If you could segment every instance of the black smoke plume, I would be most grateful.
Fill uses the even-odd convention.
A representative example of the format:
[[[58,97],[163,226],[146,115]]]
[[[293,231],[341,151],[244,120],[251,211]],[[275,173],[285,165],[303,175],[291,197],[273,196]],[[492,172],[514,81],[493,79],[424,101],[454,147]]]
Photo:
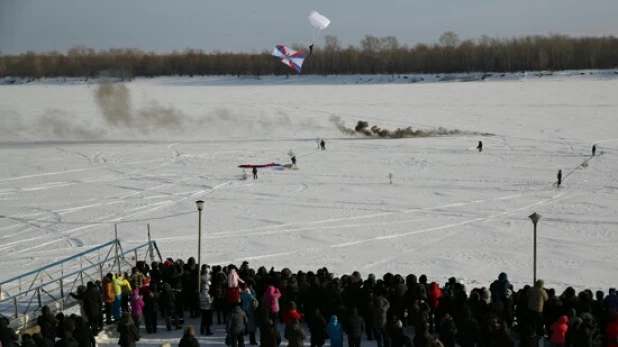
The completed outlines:
[[[354,128],[348,128],[340,117],[336,116],[331,116],[330,120],[342,134],[353,136],[359,136],[382,138],[402,138],[425,137],[429,137],[455,135],[470,135],[491,136],[494,134],[467,131],[463,131],[458,129],[447,129],[440,127],[436,129],[422,130],[424,129],[413,129],[412,127],[398,128],[394,130],[384,129],[376,125],[370,127],[368,121],[358,121]]]

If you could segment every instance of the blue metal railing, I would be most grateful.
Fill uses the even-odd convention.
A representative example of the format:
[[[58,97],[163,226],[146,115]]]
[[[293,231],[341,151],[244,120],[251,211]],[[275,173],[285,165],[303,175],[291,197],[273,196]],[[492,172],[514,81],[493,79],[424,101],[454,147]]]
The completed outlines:
[[[0,314],[10,319],[13,327],[19,329],[27,327],[36,319],[35,314],[47,305],[63,311],[75,305],[76,301],[71,302],[69,294],[73,291],[78,284],[84,284],[84,277],[92,279],[101,280],[105,273],[112,271],[118,272],[123,267],[133,267],[137,261],[147,261],[148,257],[162,261],[161,253],[155,241],[151,241],[124,251],[118,239],[53,263],[19,276],[0,282],[0,290],[3,294],[0,300]],[[124,259],[129,255],[134,255],[130,262]],[[107,254],[102,257],[100,251],[107,249]],[[44,276],[50,277],[48,281],[43,280]],[[26,289],[21,285],[26,284]],[[69,270],[67,275],[65,270]]]

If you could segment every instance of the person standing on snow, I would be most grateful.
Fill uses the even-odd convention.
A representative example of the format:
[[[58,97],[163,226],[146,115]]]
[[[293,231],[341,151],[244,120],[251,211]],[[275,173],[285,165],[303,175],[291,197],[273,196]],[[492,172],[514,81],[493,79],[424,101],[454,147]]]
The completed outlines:
[[[325,141],[322,139],[320,142],[320,144],[321,150],[325,150]]]
[[[595,156],[596,150],[596,145],[593,145],[592,148],[592,156]]]
[[[255,167],[253,167],[252,171],[254,180],[258,178],[257,173],[257,168]]]
[[[557,177],[557,187],[560,187],[562,180],[562,171],[561,168],[558,172]]]
[[[477,148],[479,152],[482,152],[483,148],[483,144],[481,140],[480,142],[479,140]]]
[[[296,166],[296,157],[294,156],[292,156],[291,159],[293,165]]]

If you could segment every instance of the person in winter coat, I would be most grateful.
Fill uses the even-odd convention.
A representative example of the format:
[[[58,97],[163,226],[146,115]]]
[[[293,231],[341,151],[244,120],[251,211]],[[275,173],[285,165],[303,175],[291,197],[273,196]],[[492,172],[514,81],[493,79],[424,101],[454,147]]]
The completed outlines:
[[[302,347],[304,341],[306,337],[304,330],[300,327],[298,319],[293,319],[290,323],[286,325],[285,329],[284,336],[288,341],[288,347]]]
[[[185,329],[184,334],[179,343],[178,347],[198,347],[200,346],[199,342],[195,336],[195,329],[190,325]]]
[[[311,347],[320,347],[324,346],[326,339],[326,330],[327,324],[325,319],[318,308],[316,308],[313,313],[310,317],[308,321],[308,326],[310,334],[310,343]]]
[[[281,293],[278,289],[271,285],[269,285],[266,289],[263,297],[263,301],[265,306],[268,310],[270,319],[272,319],[275,324],[278,320],[277,317],[279,313],[280,308],[279,301],[280,296],[281,298]]]
[[[616,289],[615,288],[611,288],[610,287],[608,296],[607,296],[602,300],[605,302],[609,303],[611,308],[615,311],[618,310],[618,297],[616,293]]]
[[[55,341],[57,334],[57,327],[59,322],[56,318],[51,312],[50,308],[46,304],[42,309],[42,315],[37,318],[37,324],[40,328],[41,333],[42,337],[51,341]],[[7,347],[4,344],[3,347]]]
[[[244,284],[240,287],[245,286],[241,294],[241,306],[246,315],[248,320],[247,331],[249,334],[250,341],[250,345],[257,345],[256,336],[255,334],[257,330],[257,316],[256,311],[258,303],[256,298],[256,294],[251,285],[244,285]]]
[[[169,283],[165,282],[163,285],[163,289],[161,295],[161,308],[166,321],[166,329],[171,332],[172,320],[174,325],[177,330],[181,329],[182,327],[176,314],[177,311],[175,306],[176,302],[175,298],[176,294]]]
[[[226,331],[229,336],[230,342],[231,347],[244,347],[244,333],[245,333],[248,321],[246,314],[242,310],[239,304],[236,304],[228,315]]]
[[[285,325],[289,325],[294,320],[300,321],[301,319],[301,315],[299,311],[297,310],[297,306],[295,302],[291,301],[289,304],[289,309],[284,313],[283,317],[283,321]]]
[[[83,294],[82,298],[84,305],[86,315],[85,319],[87,320],[90,325],[91,331],[95,336],[101,331],[102,327],[102,307],[101,294],[97,285],[94,282],[90,281],[87,284],[86,290]]]
[[[383,295],[379,290],[374,299],[372,311],[374,332],[378,347],[384,347],[387,343],[388,335],[386,327],[387,321],[387,314],[390,308],[390,303]]]
[[[21,347],[37,347],[36,341],[34,339],[30,334],[24,334],[21,336],[21,340],[22,342]]]
[[[435,339],[434,338],[430,332],[428,326],[424,326],[423,325],[422,330],[415,330],[415,335],[413,339],[413,341],[414,347],[434,347],[436,343]]]
[[[122,347],[135,347],[136,343],[140,339],[139,332],[132,319],[130,314],[128,312],[123,314],[117,328],[119,335],[118,345]]]
[[[439,340],[443,343],[445,347],[455,347],[457,333],[457,329],[455,323],[450,315],[446,314],[442,320],[439,329]]]
[[[54,344],[55,347],[80,347],[78,342],[73,335],[74,331],[75,331],[75,327],[73,319],[69,318],[64,321],[63,324],[62,334],[58,335],[62,338]]]
[[[360,316],[357,309],[354,307],[351,315],[344,326],[344,330],[348,337],[349,347],[360,347],[362,333],[365,331],[365,325],[364,320]]]
[[[573,335],[573,347],[577,346],[580,347],[593,347],[594,343],[599,339],[597,326],[595,324],[595,320],[593,316],[589,313],[583,313],[580,318],[581,318],[581,324],[575,329],[575,333]]]
[[[2,347],[17,347],[18,345],[17,343],[19,338],[13,329],[9,327],[9,321],[5,316],[0,316],[0,343]]]
[[[412,347],[412,341],[405,333],[403,327],[403,323],[398,319],[395,323],[390,335],[391,341],[391,347]]]
[[[109,273],[102,279],[103,293],[103,301],[105,305],[106,323],[108,325],[112,323],[112,316],[114,316],[113,308],[116,298],[114,285],[112,277],[113,277],[111,273]]]
[[[157,332],[157,317],[158,307],[160,300],[160,294],[158,290],[158,285],[156,281],[151,281],[148,287],[142,288],[141,293],[144,303],[143,312],[144,322],[145,320],[146,331],[148,334]]]
[[[211,330],[212,320],[212,304],[213,300],[209,293],[209,288],[208,284],[203,282],[200,290],[199,297],[199,302],[201,315],[200,330],[200,334],[203,335],[212,336],[213,334]]]
[[[131,302],[131,315],[137,329],[139,330],[143,314],[144,302],[142,297],[138,289],[134,289],[132,293]]]
[[[273,322],[274,321],[270,320],[264,324],[260,324],[260,347],[277,347],[281,345],[282,339],[279,331]]]
[[[75,327],[73,334],[74,338],[77,340],[79,347],[95,347],[96,343],[88,322],[82,317],[74,317]]]
[[[618,315],[616,315],[613,321],[607,325],[605,331],[607,339],[607,347],[618,347]]]
[[[330,347],[343,347],[343,329],[336,315],[332,315],[330,321],[327,326],[327,333],[330,339]]]
[[[551,329],[551,336],[550,340],[552,344],[552,347],[564,347],[566,340],[566,336],[568,329],[568,318],[566,315],[562,315],[558,320],[552,324]]]
[[[460,329],[457,329],[457,341],[461,347],[473,347],[481,342],[481,335],[480,326],[478,322],[473,317],[471,309],[466,305],[462,310],[462,316],[461,321],[459,324]]]
[[[129,278],[129,282],[132,289],[134,290],[138,290],[144,287],[145,277],[138,269],[137,267],[133,267],[132,270],[132,274]]]
[[[239,286],[239,282],[244,284],[245,282],[238,274],[236,270],[237,269],[232,268],[232,269],[228,275],[228,288],[235,288]]]
[[[429,288],[429,290],[427,294],[428,299],[428,303],[430,307],[432,310],[436,310],[438,306],[439,301],[442,296],[442,291],[439,287],[437,282],[431,282]]]
[[[529,315],[530,319],[530,324],[533,325],[538,336],[544,336],[543,321],[543,311],[545,302],[549,299],[548,295],[544,288],[544,281],[540,279],[536,281],[536,282],[533,288],[530,289],[528,304]]]

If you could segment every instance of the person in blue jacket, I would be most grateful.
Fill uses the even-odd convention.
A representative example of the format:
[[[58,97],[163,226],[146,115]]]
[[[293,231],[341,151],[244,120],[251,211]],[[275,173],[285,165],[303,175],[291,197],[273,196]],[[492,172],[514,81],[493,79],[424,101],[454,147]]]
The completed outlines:
[[[327,332],[330,339],[330,343],[331,347],[343,347],[343,329],[341,324],[338,320],[337,316],[333,315],[330,320],[329,324],[327,326]]]

